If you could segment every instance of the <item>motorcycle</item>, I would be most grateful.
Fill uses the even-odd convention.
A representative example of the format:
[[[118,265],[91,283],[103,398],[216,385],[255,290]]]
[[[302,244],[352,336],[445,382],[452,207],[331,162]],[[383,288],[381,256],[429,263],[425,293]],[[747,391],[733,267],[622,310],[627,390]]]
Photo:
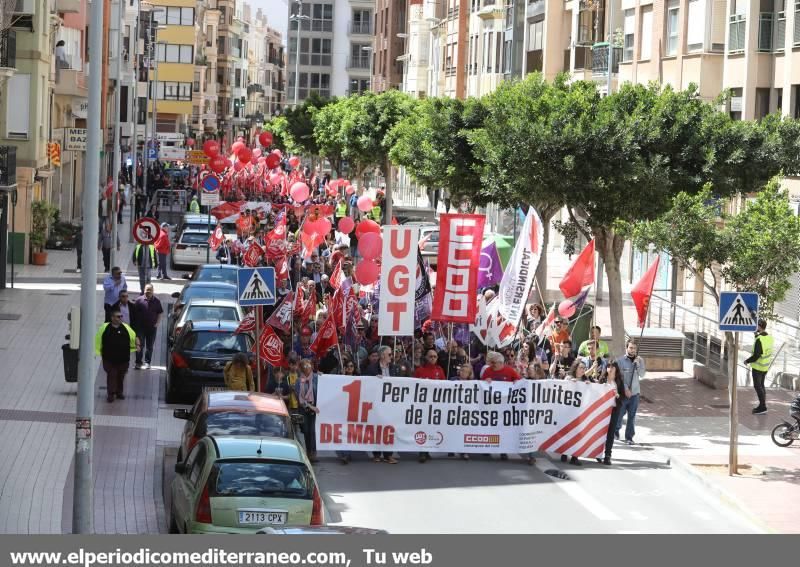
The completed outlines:
[[[790,407],[790,415],[795,421],[794,425],[788,421],[784,421],[774,427],[771,433],[772,442],[781,447],[788,447],[796,440],[800,440],[800,395],[792,403]]]

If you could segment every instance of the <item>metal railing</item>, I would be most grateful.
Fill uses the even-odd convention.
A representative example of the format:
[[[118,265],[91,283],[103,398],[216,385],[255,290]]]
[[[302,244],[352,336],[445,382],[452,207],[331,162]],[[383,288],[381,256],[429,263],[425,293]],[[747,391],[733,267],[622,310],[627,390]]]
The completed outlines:
[[[347,65],[347,69],[370,69],[370,56],[363,56],[361,57],[350,57]]]
[[[5,29],[0,34],[0,67],[9,68],[16,68],[16,31],[12,29]]]
[[[17,146],[0,146],[0,186],[6,187],[15,185],[17,181],[16,176],[16,158]]]
[[[373,30],[371,22],[363,22],[361,23],[351,22],[349,26],[348,33],[352,35],[373,35]]]
[[[607,74],[609,63],[609,47],[608,43],[597,43],[592,48],[592,70],[594,74]],[[613,60],[612,73],[618,73],[619,65],[622,58],[622,53],[623,49],[620,47],[613,47]]]
[[[705,365],[711,369],[727,374],[728,370],[728,361],[731,354],[727,352],[723,332],[719,331],[716,302],[708,292],[704,291],[704,306],[700,307],[674,303],[656,293],[652,294],[648,322],[649,326],[659,328],[670,328],[680,331],[686,338],[686,348],[683,357]],[[800,374],[800,326],[793,322],[783,319],[769,322],[768,331],[775,339],[773,361],[767,377],[767,384],[773,387],[779,386],[779,379],[782,374],[795,375]],[[754,337],[749,333],[742,333],[742,341],[736,354],[737,366],[737,383],[741,386],[750,384],[749,368],[742,363],[751,354]],[[683,297],[692,296],[700,292],[693,290],[678,290]],[[655,290],[663,293],[669,290]]]

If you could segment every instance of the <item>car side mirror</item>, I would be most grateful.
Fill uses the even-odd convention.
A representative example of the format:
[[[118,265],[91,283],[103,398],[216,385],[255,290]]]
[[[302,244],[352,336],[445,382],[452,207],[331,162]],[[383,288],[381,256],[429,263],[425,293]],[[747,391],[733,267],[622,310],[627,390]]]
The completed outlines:
[[[193,273],[184,273],[183,276],[183,278],[190,280],[193,279]]]
[[[186,420],[190,420],[191,418],[191,413],[189,410],[183,409],[175,409],[173,412],[173,417],[179,419]]]
[[[176,463],[174,469],[176,474],[180,474],[182,475],[186,473],[187,471],[187,467],[185,463],[179,462],[181,463]]]
[[[175,299],[179,299],[180,297],[180,293],[178,292],[173,292],[171,295],[171,297]]]

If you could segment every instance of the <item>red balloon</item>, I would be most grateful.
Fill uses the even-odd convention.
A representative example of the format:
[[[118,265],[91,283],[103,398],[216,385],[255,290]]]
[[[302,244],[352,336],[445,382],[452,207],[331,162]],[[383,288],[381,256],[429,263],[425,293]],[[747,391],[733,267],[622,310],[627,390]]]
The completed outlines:
[[[362,235],[364,236],[358,240],[358,248],[359,252],[366,260],[375,260],[380,256],[382,249],[382,238],[379,234],[373,233],[369,233]]]
[[[238,172],[242,170],[244,166],[242,162],[240,161],[238,161],[233,164],[234,171]]]
[[[203,151],[208,157],[213,158],[219,155],[220,147],[218,142],[214,140],[207,140],[203,145]]]
[[[293,168],[297,168],[300,164],[300,158],[296,156],[292,156],[288,161],[289,161],[289,165]]]
[[[297,182],[291,186],[290,190],[290,194],[293,200],[301,203],[307,200],[309,196],[310,192],[309,188],[305,183],[301,182]]]
[[[348,195],[352,195],[355,191],[353,187],[349,185],[347,185],[345,189],[345,193]]]
[[[238,150],[237,156],[240,162],[247,163],[251,161],[252,157],[252,151],[244,145],[243,147]]]
[[[273,141],[273,135],[267,131],[263,131],[259,136],[259,142],[262,146],[266,147],[271,145]]]
[[[233,153],[234,154],[238,154],[238,153],[241,149],[245,147],[245,144],[241,141],[237,141],[232,144],[231,149]]]
[[[355,275],[359,283],[363,285],[370,285],[375,283],[380,273],[380,267],[372,260],[360,261],[355,269]]]
[[[280,158],[275,154],[269,154],[266,158],[266,164],[268,168],[273,169],[279,166],[280,164]]]
[[[226,158],[219,155],[216,155],[210,159],[209,164],[209,168],[216,173],[222,173],[226,168],[228,166]]]
[[[355,227],[355,224],[353,219],[349,217],[344,217],[339,220],[338,225],[338,230],[343,233],[348,234],[352,232]]]
[[[317,221],[317,223],[321,230],[320,234],[327,234],[331,232],[332,224],[330,220],[326,218],[322,218]]]
[[[357,238],[361,239],[365,234],[372,233],[380,234],[380,226],[375,222],[371,220],[367,219],[361,221],[356,227],[356,234]]]
[[[558,309],[559,315],[564,318],[569,318],[574,314],[576,309],[574,304],[568,300],[564,300],[559,304]]]
[[[195,140],[192,138],[187,138],[185,144],[186,146],[191,148],[192,147],[195,145]]]

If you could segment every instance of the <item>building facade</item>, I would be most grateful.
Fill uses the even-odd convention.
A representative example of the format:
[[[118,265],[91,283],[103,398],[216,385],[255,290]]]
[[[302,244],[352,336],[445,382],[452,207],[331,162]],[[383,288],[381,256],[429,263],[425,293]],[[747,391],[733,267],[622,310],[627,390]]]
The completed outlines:
[[[405,40],[407,39],[409,4],[409,0],[376,0],[375,27],[375,36],[372,66],[373,70],[372,81],[373,85],[372,91],[381,92],[391,89],[399,89],[402,83],[403,75],[403,59],[398,60],[403,54],[405,50]]]

